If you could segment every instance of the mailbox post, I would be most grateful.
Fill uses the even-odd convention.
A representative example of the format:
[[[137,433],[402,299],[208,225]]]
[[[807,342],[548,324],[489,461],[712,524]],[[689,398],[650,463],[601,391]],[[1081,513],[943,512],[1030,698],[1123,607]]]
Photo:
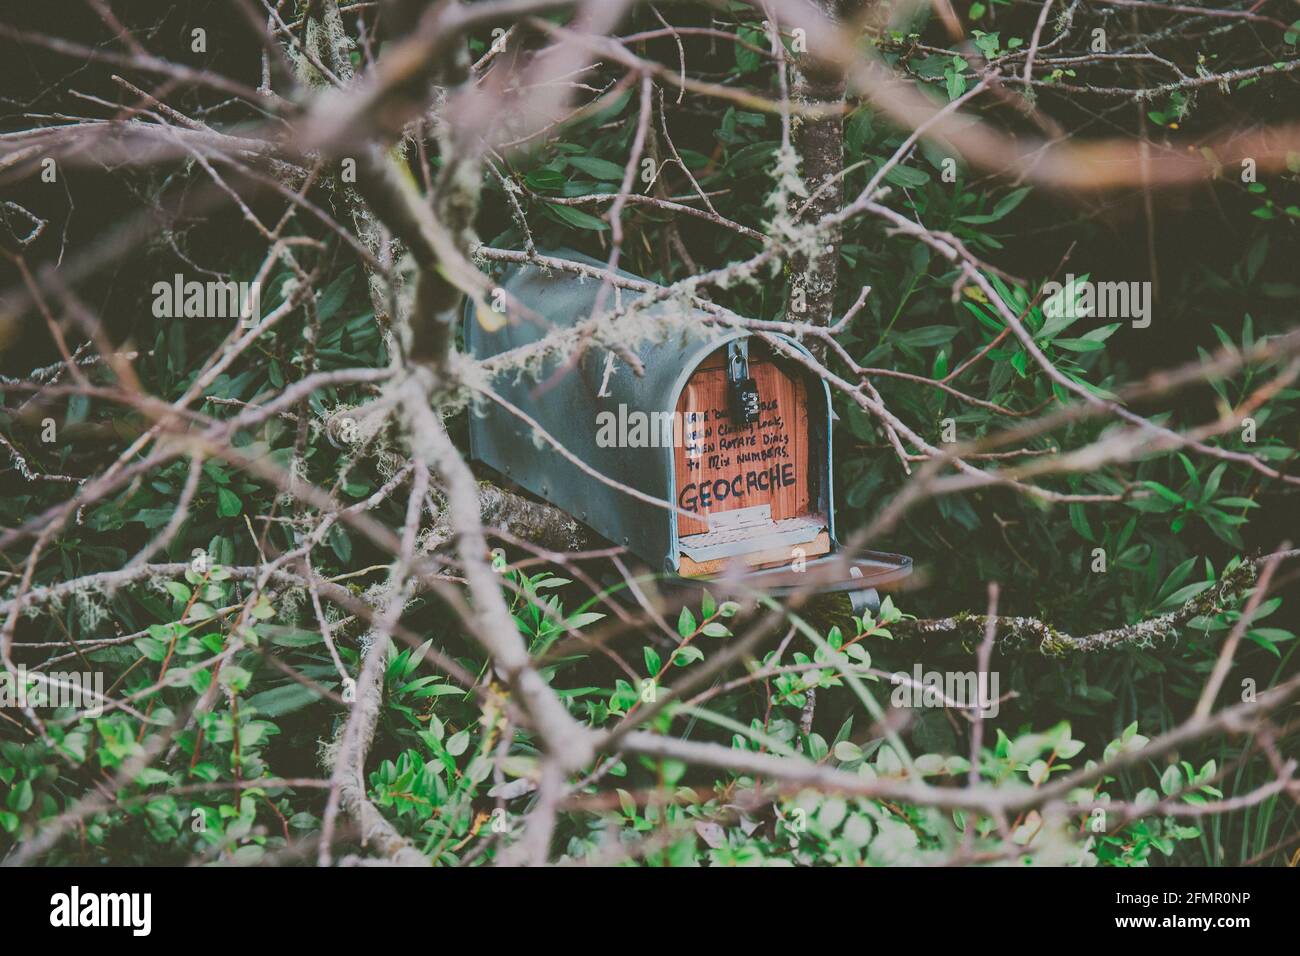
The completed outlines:
[[[708,579],[739,573],[747,586],[777,594],[799,588],[850,592],[856,610],[875,604],[875,588],[895,583],[911,573],[910,558],[877,552],[843,555],[836,537],[832,482],[830,393],[826,383],[746,331],[707,323],[702,312],[683,313],[678,305],[661,303],[651,313],[669,318],[664,335],[627,344],[645,368],[640,376],[603,347],[586,347],[579,356],[549,355],[534,376],[511,371],[498,376],[493,388],[509,403],[524,410],[575,457],[615,483],[676,506],[660,507],[592,476],[547,443],[536,441],[526,421],[491,402],[470,411],[471,455],[664,572],[686,579]],[[476,358],[487,358],[538,342],[551,330],[579,323],[592,314],[601,281],[524,264],[503,269],[498,284],[544,322],[514,321],[490,330],[474,318],[472,302],[466,305],[465,345]],[[604,264],[570,251],[557,255],[600,267]],[[796,340],[778,336],[794,350],[809,354]]]

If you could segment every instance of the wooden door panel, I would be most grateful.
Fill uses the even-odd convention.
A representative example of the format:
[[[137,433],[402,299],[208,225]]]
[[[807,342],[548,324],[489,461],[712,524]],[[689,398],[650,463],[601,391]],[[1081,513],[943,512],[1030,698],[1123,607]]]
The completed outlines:
[[[805,515],[810,512],[809,447],[806,385],[768,361],[756,361],[748,367],[756,383],[760,401],[760,421],[736,429],[729,414],[726,369],[704,365],[694,373],[679,398],[677,419],[684,433],[675,450],[675,467],[679,506],[700,515],[698,520],[679,517],[679,536],[708,532],[707,515],[769,503],[773,520]]]

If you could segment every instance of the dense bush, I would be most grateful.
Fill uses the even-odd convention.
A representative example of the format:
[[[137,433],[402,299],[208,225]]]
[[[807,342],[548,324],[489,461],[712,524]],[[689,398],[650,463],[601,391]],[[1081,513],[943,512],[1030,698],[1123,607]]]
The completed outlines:
[[[1253,357],[1207,382],[1126,402],[1145,421],[1189,434],[1205,423],[1204,448],[1137,445],[1093,467],[1087,453],[1120,439],[1122,423],[1088,416],[1001,446],[980,467],[1011,469],[1079,452],[1077,466],[1022,479],[1053,494],[1109,500],[1047,503],[1017,488],[988,485],[923,501],[871,544],[914,556],[918,583],[856,619],[831,601],[785,607],[695,593],[685,608],[667,606],[675,636],[645,617],[606,558],[569,565],[499,535],[494,567],[516,628],[545,680],[577,721],[600,732],[640,718],[647,690],[679,686],[747,632],[766,626],[770,636],[645,726],[673,738],[719,742],[740,753],[801,757],[865,781],[925,782],[949,797],[972,781],[1012,807],[999,815],[925,799],[845,794],[764,774],[633,749],[605,751],[573,773],[551,838],[552,858],[657,864],[909,864],[947,860],[1117,865],[1282,863],[1295,851],[1295,784],[1202,817],[1194,809],[1267,787],[1297,754],[1286,707],[1237,735],[1214,726],[1150,757],[1138,752],[1189,719],[1264,567],[1259,556],[1296,542],[1296,488],[1254,464],[1287,474],[1300,439],[1294,351],[1299,164],[1242,182],[1235,169],[1188,189],[1058,192],[964,162],[944,140],[925,140],[885,175],[881,202],[989,267],[980,272],[1064,380],[1110,399],[1156,371],[1246,353]],[[449,515],[455,504],[435,473],[426,503],[396,380],[352,371],[403,369],[402,315],[418,270],[400,258],[391,299],[354,246],[374,250],[366,217],[333,159],[309,183],[308,198],[359,244],[301,209],[282,224],[297,245],[272,257],[247,215],[273,228],[292,203],[260,180],[272,177],[253,161],[217,165],[250,206],[208,211],[202,188],[212,180],[204,153],[60,162],[75,215],[58,192],[38,192],[38,166],[7,194],[50,225],[33,243],[8,252],[14,289],[39,279],[79,360],[100,351],[78,313],[88,307],[118,350],[135,352],[136,389],[107,362],[84,366],[85,382],[64,373],[35,305],[11,336],[0,420],[11,467],[2,497],[4,605],[14,663],[105,675],[108,711],[0,709],[0,854],[27,852],[47,863],[315,860],[369,649],[384,655],[373,742],[362,747],[364,795],[393,831],[436,864],[486,863],[517,847],[540,803],[545,747],[477,637]],[[522,147],[486,151],[473,227],[486,249],[469,250],[485,272],[496,250],[611,252],[610,202],[623,186],[639,138],[657,171],[649,196],[622,207],[621,268],[666,286],[759,254],[796,223],[806,193],[782,143],[785,58],[773,58],[760,10],[663,11],[682,35],[621,45],[664,71],[657,74],[647,130],[636,72],[612,55],[582,75],[579,103],[591,104]],[[833,315],[871,288],[825,365],[859,390],[832,389],[839,535],[846,539],[872,524],[923,468],[908,473],[858,379],[926,442],[982,442],[1080,399],[1039,367],[962,262],[876,214],[846,222],[837,249]],[[1071,23],[1049,18],[1027,110],[1043,109],[1066,136],[1206,142],[1249,118],[1263,124],[1293,118],[1295,35],[1250,22],[1147,11],[1131,22],[1103,4],[1067,4]],[[990,64],[1018,77],[1041,4],[960,4],[970,38],[956,44],[930,15],[865,31],[858,39],[942,105],[970,91]],[[261,314],[278,316],[224,366],[232,324],[154,318],[151,283],[197,268],[248,280],[265,265]],[[1216,703],[1226,708],[1295,678],[1295,585],[1284,564],[1254,611]],[[991,582],[999,582],[993,667],[1005,699],[977,724],[958,709],[895,707],[889,674],[974,670]],[[105,40],[104,26],[23,23],[17,47],[47,64],[20,94],[48,114],[140,101],[107,78],[120,67],[88,63],[77,88],[102,98],[89,105],[47,82],[54,54],[31,41],[38,34]],[[910,132],[851,90],[842,122],[844,196],[854,198],[905,142]],[[797,321],[798,256],[777,256],[752,275],[689,290],[752,320]],[[215,28],[206,58],[189,56],[189,29],[212,8],[158,14],[154,39],[176,60],[256,86],[257,40]],[[1065,275],[1157,284],[1152,323],[1054,315]],[[417,192],[435,195],[447,166],[447,132],[431,120],[454,117],[454,97],[386,153]],[[1107,30],[1111,49],[1145,51],[1205,78],[1279,61],[1285,69],[1184,85],[1139,99],[1106,91],[1155,85],[1156,59],[1087,61],[1093,28]],[[263,117],[246,103],[185,83],[162,100],[231,134],[266,136]],[[372,13],[347,11],[350,67],[384,57],[403,36]],[[431,393],[454,439],[477,411],[454,371]],[[65,249],[74,271],[111,240],[116,281],[86,265],[80,299],[62,293],[52,268]],[[1113,769],[1065,794],[1049,815],[1014,803],[1027,792],[1104,764]],[[283,44],[304,86],[327,84],[298,50],[304,42],[332,64],[315,20]],[[1030,137],[1017,86],[990,102],[984,121]],[[398,536],[416,513],[414,551],[400,559],[351,518],[359,516]],[[139,243],[107,238],[126,208],[161,221]],[[229,434],[222,427],[315,375],[318,385]],[[678,45],[696,83],[755,97],[754,106],[695,88],[677,97]],[[520,26],[505,59],[524,64],[546,33]],[[650,9],[637,8],[619,34],[663,30]],[[339,853],[377,852],[340,820]],[[488,24],[469,31],[471,61],[491,53]],[[175,123],[167,112],[142,114],[136,125]],[[143,37],[149,13],[132,12],[126,24]],[[394,642],[375,637],[388,611]]]

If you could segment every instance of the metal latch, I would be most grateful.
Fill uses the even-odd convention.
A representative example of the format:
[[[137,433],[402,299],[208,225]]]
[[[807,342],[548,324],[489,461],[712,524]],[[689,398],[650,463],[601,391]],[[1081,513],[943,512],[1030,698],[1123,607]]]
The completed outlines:
[[[755,379],[749,376],[748,359],[748,342],[744,338],[728,342],[727,351],[727,373],[729,389],[729,408],[732,419],[738,425],[747,425],[759,420],[759,397]]]

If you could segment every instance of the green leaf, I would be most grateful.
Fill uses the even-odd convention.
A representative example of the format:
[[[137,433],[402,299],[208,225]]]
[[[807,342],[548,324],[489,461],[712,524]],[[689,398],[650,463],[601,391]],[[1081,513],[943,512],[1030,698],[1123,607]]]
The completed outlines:
[[[610,229],[608,223],[598,218],[573,207],[553,204],[548,204],[546,208],[554,215],[566,224],[576,228],[594,231],[602,231]]]
[[[963,72],[967,68],[968,64],[961,56],[954,56],[944,72],[947,94],[950,101],[957,99],[965,92],[967,85]]]
[[[557,189],[564,185],[565,178],[558,170],[546,169],[538,169],[528,172],[525,176],[525,182],[534,189]]]
[[[1275,656],[1281,658],[1280,649],[1276,647],[1275,642],[1270,640],[1257,630],[1249,630],[1246,635],[1247,638],[1267,651]]]
[[[1091,542],[1096,540],[1087,518],[1086,512],[1082,503],[1069,503],[1068,510],[1069,519],[1073,528],[1086,540]]]
[[[225,488],[218,488],[218,515],[222,517],[231,517],[239,515],[243,509],[243,504],[240,498],[231,491]]]
[[[693,635],[697,628],[695,619],[690,609],[684,606],[679,615],[677,623],[677,631],[682,638],[687,638]]]
[[[568,158],[568,164],[598,180],[608,181],[617,183],[622,181],[625,172],[623,168],[616,164],[607,160],[588,156],[573,156]]]
[[[240,693],[248,687],[252,677],[251,673],[239,666],[228,664],[222,668],[219,678],[219,683],[234,693]]]
[[[758,52],[737,42],[735,46],[735,60],[738,71],[743,74],[751,72],[759,68],[762,62],[762,57]],[[741,26],[737,33],[738,38],[754,46],[766,47],[767,43],[761,32]]]
[[[1085,274],[1077,279],[1072,287],[1066,283],[1042,303],[1039,310],[1046,320],[1036,338],[1049,341],[1065,329],[1087,314],[1087,310],[1080,307],[1078,300],[1082,295],[1090,274]]]
[[[336,524],[330,529],[328,540],[332,550],[342,563],[346,564],[350,560],[352,553],[352,547],[350,538],[345,528],[340,524]]]
[[[1105,348],[1104,343],[1081,338],[1056,338],[1052,344],[1060,348],[1075,352],[1091,352],[1101,350]]]
[[[1154,492],[1162,498],[1172,503],[1181,505],[1184,501],[1183,497],[1162,484],[1152,480],[1147,480],[1140,483],[1145,487]]]
[[[1024,187],[1013,191],[1002,198],[990,213],[961,216],[957,217],[959,221],[971,224],[985,224],[999,221],[1015,209],[1024,199],[1032,189],[1032,187]]]
[[[1213,586],[1213,582],[1205,581],[1199,581],[1185,586],[1177,590],[1162,602],[1160,607],[1179,606],[1209,588]]]
[[[249,697],[247,701],[248,705],[255,708],[262,715],[268,717],[279,717],[298,711],[323,698],[317,691],[310,687],[291,681],[283,686],[260,692]],[[332,689],[333,684],[321,685]]]
[[[687,645],[677,648],[674,652],[671,659],[673,664],[677,666],[685,666],[693,662],[704,658],[704,653],[699,648],[692,645]]]
[[[944,344],[952,340],[956,336],[958,329],[954,326],[930,325],[895,333],[893,338],[900,344],[914,348],[932,346]]]
[[[930,183],[930,175],[924,171],[901,165],[892,167],[884,178],[887,182],[907,188],[918,188]]]
[[[321,294],[316,304],[318,322],[325,323],[335,314],[345,301],[351,288],[355,273],[355,267],[348,267],[334,281],[329,284]]]
[[[931,367],[931,377],[936,380],[943,379],[947,374],[949,365],[947,351],[945,350],[939,350],[936,354]]]
[[[1171,795],[1183,787],[1183,776],[1181,771],[1177,764],[1172,764],[1166,768],[1160,779],[1160,786],[1162,791],[1166,796]]]
[[[33,790],[30,780],[22,779],[10,792],[7,799],[7,805],[9,809],[20,813],[26,812],[31,806],[34,798]]]
[[[134,641],[134,645],[146,659],[155,662],[161,662],[167,655],[167,644],[152,637],[142,637]]]
[[[976,30],[973,33],[976,45],[984,54],[986,58],[991,59],[997,56],[1000,46],[1000,36],[998,32],[988,33]]]
[[[1232,496],[1216,499],[1214,503],[1219,507],[1224,508],[1244,508],[1248,509],[1261,507],[1256,501],[1248,498]]]
[[[855,111],[845,125],[844,138],[846,147],[852,155],[860,155],[871,138],[873,129],[873,115],[869,109],[864,108]]]
[[[860,747],[849,741],[845,740],[836,743],[833,749],[834,757],[842,762],[849,762],[862,759],[863,753]]]
[[[701,603],[701,614],[703,618],[709,618],[715,615],[716,608],[716,602],[712,594],[706,588],[703,592]]]

